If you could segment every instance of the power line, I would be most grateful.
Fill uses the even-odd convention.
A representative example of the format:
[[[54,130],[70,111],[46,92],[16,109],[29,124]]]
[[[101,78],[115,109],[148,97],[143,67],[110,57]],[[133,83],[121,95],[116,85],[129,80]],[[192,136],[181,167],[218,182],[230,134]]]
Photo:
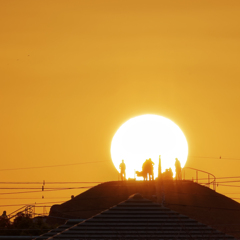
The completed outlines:
[[[7,190],[9,189],[14,190],[23,189],[21,190],[32,189],[40,189],[38,190],[42,189],[41,187],[29,188],[31,187],[25,188],[18,187],[14,188],[8,187],[10,188],[0,188],[0,190]],[[44,187],[44,191],[47,190],[54,190],[69,189],[79,189],[79,187],[73,187],[69,188],[71,187],[67,188],[66,187],[64,188],[48,188]],[[90,188],[88,187],[80,187],[83,188]]]
[[[225,179],[236,178],[240,178],[240,176],[236,176],[234,177],[218,177],[214,178],[217,180],[218,179]],[[208,180],[208,178],[198,178],[198,180]],[[212,178],[214,177],[210,177],[210,180],[214,179]],[[192,180],[190,179],[189,179],[188,180]],[[184,179],[186,180],[188,179]]]
[[[182,204],[167,204],[169,205],[173,205],[193,207],[197,208],[214,209],[224,210],[235,211],[240,211],[240,207],[239,209],[234,208],[223,208],[219,207],[203,206],[190,205]],[[61,201],[57,202],[49,202],[33,204],[25,204],[7,205],[0,205],[0,207],[13,206],[18,206],[35,205],[43,205],[51,203],[62,203],[65,201]],[[115,198],[115,196],[104,196],[106,197],[102,197],[86,198],[80,200],[83,200],[95,199],[104,198]],[[98,209],[83,209],[73,210],[73,213],[75,211],[83,211],[104,210],[105,208]],[[68,212],[72,212],[72,211],[64,211],[61,213]],[[40,206],[34,206],[37,207],[42,207]],[[50,207],[52,206],[48,206],[46,207]],[[235,198],[238,199],[240,198]]]
[[[20,170],[36,169],[42,168],[46,168],[59,167],[68,166],[79,165],[86,164],[99,163],[106,162],[109,160],[105,160],[103,161],[99,161],[89,162],[75,163],[69,164],[53,165],[42,166],[34,167],[17,168],[4,169],[0,169],[0,171],[5,171]]]
[[[228,185],[222,184],[218,184],[218,186],[222,186],[231,187],[240,187],[239,185]]]
[[[203,159],[209,159],[224,160],[235,160],[240,161],[240,158],[235,158],[221,157],[222,156],[218,157],[205,157],[201,156],[203,157],[199,156],[201,157],[193,156],[187,156],[190,158],[196,158],[200,159],[198,158]]]
[[[45,182],[45,186],[47,184],[87,184],[100,183],[104,183],[102,182],[88,182],[84,181],[86,182]],[[43,182],[0,182],[0,184],[43,184]]]
[[[240,181],[240,180],[236,181],[226,181],[220,182],[216,182],[217,184],[224,183],[234,183],[232,182],[239,183]]]
[[[22,204],[18,204],[4,205],[0,205],[0,207],[4,207],[15,206],[29,206],[30,205],[36,207],[44,207],[42,206],[35,206],[38,205],[53,204],[58,203],[62,203],[65,201],[60,201],[56,202],[52,202],[40,203],[34,203]]]
[[[100,183],[104,183],[102,182],[45,182],[45,184],[85,184]]]
[[[223,179],[236,178],[240,178],[240,176],[235,176],[233,177],[218,177],[215,179]]]
[[[83,187],[71,188],[59,189],[45,190],[44,191],[44,192],[53,191],[67,190],[76,189],[82,189],[91,188],[92,186],[88,187]],[[40,191],[33,191],[19,192],[12,192],[4,193],[0,193],[0,195],[13,194],[17,194],[30,193],[43,192],[42,190]]]
[[[24,198],[14,197],[12,198],[0,198],[0,200],[4,200],[17,199],[17,200],[24,199],[24,200],[28,199],[32,199],[33,201],[33,199],[37,200],[42,199],[42,197],[28,198]],[[69,199],[69,197],[46,197],[43,199],[65,199],[63,198]]]

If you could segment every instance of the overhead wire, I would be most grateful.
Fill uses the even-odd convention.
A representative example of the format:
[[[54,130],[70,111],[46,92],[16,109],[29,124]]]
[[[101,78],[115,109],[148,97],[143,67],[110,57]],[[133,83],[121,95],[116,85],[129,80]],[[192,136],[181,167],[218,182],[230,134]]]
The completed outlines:
[[[42,192],[55,191],[65,190],[82,189],[86,189],[94,187],[92,186],[83,186],[79,187],[68,187],[64,188],[60,187],[50,188],[44,188],[44,191],[39,187],[30,188],[32,187],[26,188],[0,188],[1,189],[5,190],[10,189],[14,190],[17,189],[15,190],[22,189],[39,189],[39,191],[33,191],[17,192],[10,192],[0,193],[0,195],[13,194],[31,193]],[[240,187],[240,186],[233,185],[229,185],[219,184],[221,186],[227,186],[236,187]],[[19,198],[14,198],[17,199],[21,199]]]
[[[14,190],[23,189],[21,190],[32,189],[43,189],[40,187],[34,187],[36,188],[32,187],[34,188],[28,187],[29,188],[24,188],[18,187],[20,188],[0,188],[0,190],[10,190],[8,189]],[[55,190],[68,189],[79,189],[80,187],[74,187],[70,188],[71,187],[67,188],[66,187],[64,188],[58,188],[60,187],[56,188],[57,187],[53,188],[48,188],[44,187],[44,191],[46,190],[50,190],[50,189],[54,190],[55,188]],[[82,187],[80,188],[91,188],[89,187]]]
[[[108,160],[104,160],[102,161],[96,161],[88,162],[74,163],[66,164],[52,165],[40,166],[32,167],[28,167],[14,168],[4,169],[0,169],[0,171],[5,171],[20,170],[36,169],[42,168],[46,168],[59,167],[69,166],[78,165],[86,164],[99,163],[110,161]]]
[[[40,166],[34,167],[16,168],[4,169],[0,169],[0,171],[24,170],[30,169],[47,168],[58,167],[69,166],[85,164],[98,163],[107,162],[107,160],[105,161],[98,161],[90,162],[76,163],[66,164],[54,165]],[[60,182],[45,182],[45,184],[84,184],[103,183],[101,182],[62,182],[58,181]],[[92,186],[90,187],[86,187],[66,188],[45,188],[44,191],[56,191],[74,189],[89,188],[93,187]],[[42,182],[0,182],[0,184],[42,184]],[[216,159],[235,160],[240,160],[240,159],[236,158],[220,158],[204,157],[188,156],[191,158],[199,158]],[[41,189],[40,191],[36,191],[16,192],[4,193],[0,193],[0,195],[11,194],[20,194],[27,193],[42,192]],[[232,185],[225,185],[221,183],[234,182],[240,182],[240,181],[227,181],[225,182],[216,182],[219,186],[238,187],[240,187],[240,186]],[[1,189],[40,189],[38,188],[0,188]],[[236,176],[234,177],[220,177],[215,179],[240,178],[240,176]],[[202,179],[197,179],[200,180],[205,180],[209,178],[200,178]],[[227,194],[239,194],[237,193],[224,193]],[[19,199],[21,198],[17,198],[15,199]]]
[[[100,161],[84,162],[72,163],[66,164],[48,165],[43,166],[27,167],[14,168],[0,169],[0,171],[5,171],[22,170],[34,169],[45,168],[59,167],[70,166],[86,164],[99,163],[105,162],[107,162],[110,160],[102,160],[104,161]],[[240,158],[236,158],[220,157],[215,157],[193,156],[187,156],[190,158],[197,158],[206,159],[210,159],[233,160],[239,160],[240,162]]]
[[[44,190],[44,192],[54,191],[66,190],[77,189],[83,189],[90,188],[93,186],[88,186],[90,187],[82,187],[70,188],[54,189],[48,190]],[[42,190],[38,191],[32,191],[18,192],[14,192],[0,193],[0,195],[13,194],[17,194],[30,193],[43,192]]]
[[[233,183],[234,182],[239,183],[240,181],[240,180],[236,181],[226,181],[220,182],[216,182],[217,184],[226,183]]]
[[[222,184],[218,184],[218,186],[231,187],[240,187],[239,185],[228,185]]]
[[[47,181],[43,182],[46,184],[87,184],[100,183],[104,183],[102,182],[94,182],[90,181],[80,182],[45,182]],[[44,183],[42,182],[0,182],[0,184],[34,184],[32,185],[37,184],[42,184]]]
[[[13,200],[18,199],[16,200],[25,199],[23,200],[29,199],[33,199],[31,200],[35,199],[35,200],[39,199],[38,200],[43,198],[41,197],[37,197],[33,198],[35,197],[29,198],[22,198],[18,197],[14,197],[12,198],[0,198],[0,200],[6,200],[15,199]],[[48,197],[43,199],[62,199],[66,198],[69,199],[69,197],[64,197],[66,196],[62,197]]]
[[[223,160],[235,160],[240,161],[240,158],[235,158],[223,157],[219,156],[221,157],[211,157],[205,156],[207,157],[201,156],[197,157],[199,156],[188,156],[189,158],[208,159]]]
[[[240,178],[240,176],[236,176],[234,177],[216,177],[216,179],[223,179],[236,178]],[[210,178],[198,178],[198,180],[205,180],[212,179],[214,178],[210,176]],[[192,180],[190,179],[188,179],[188,180]],[[187,179],[186,179],[186,180],[187,180]]]
[[[225,210],[234,211],[240,211],[240,209],[233,208],[235,209],[227,208],[223,208],[207,206],[208,207],[204,206],[189,205],[183,204],[167,204],[170,205],[175,205],[182,206],[187,207],[185,206],[198,208],[213,209]],[[104,208],[100,208],[102,209],[75,209],[74,211],[95,211],[99,210],[100,211],[104,210]],[[113,198],[116,196],[104,196],[106,197],[87,198],[81,199],[84,200],[94,199],[105,198]],[[30,204],[18,204],[14,205],[0,205],[0,207],[15,206],[32,205]],[[35,205],[43,205],[51,203],[62,203],[65,201],[61,201],[57,202],[52,202],[38,203]],[[61,213],[67,212],[68,213],[73,211],[66,211],[65,211]],[[234,193],[227,193],[230,194],[236,194]],[[44,206],[47,207],[51,207],[50,205],[48,206]],[[240,199],[238,198],[232,198],[235,199]],[[35,206],[38,207],[43,207],[41,206]]]
[[[31,206],[38,207],[38,206],[35,205],[53,204],[58,203],[62,203],[65,201],[56,201],[58,202],[53,202],[39,203],[29,203],[25,204],[27,203],[21,204],[16,204],[4,205],[0,205],[0,207],[15,206]],[[43,207],[44,206],[40,206],[39,207]]]

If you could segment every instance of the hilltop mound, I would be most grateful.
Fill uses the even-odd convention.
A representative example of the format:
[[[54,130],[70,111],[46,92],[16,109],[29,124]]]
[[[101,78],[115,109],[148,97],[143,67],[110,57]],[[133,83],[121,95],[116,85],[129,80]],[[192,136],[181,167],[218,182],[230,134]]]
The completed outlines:
[[[55,205],[51,207],[49,221],[53,221],[53,219],[75,218],[86,219],[91,217],[129,198],[129,196],[135,193],[139,193],[144,197],[156,202],[162,203],[167,207],[171,209],[210,226],[223,232],[227,233],[236,237],[240,237],[239,226],[240,228],[240,204],[233,200],[208,188],[192,182],[190,181],[163,181],[163,185],[159,185],[156,181],[123,181],[125,182],[117,181],[103,183],[96,186],[68,201],[60,205]]]

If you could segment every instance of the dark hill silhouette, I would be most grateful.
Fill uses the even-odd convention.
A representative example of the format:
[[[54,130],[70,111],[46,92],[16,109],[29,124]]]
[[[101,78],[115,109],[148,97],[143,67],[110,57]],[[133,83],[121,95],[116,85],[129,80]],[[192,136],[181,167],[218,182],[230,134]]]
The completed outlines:
[[[164,181],[162,186],[157,185],[157,181],[123,181],[107,182],[94,187],[70,200],[60,205],[55,205],[51,207],[49,221],[54,222],[62,220],[63,223],[65,218],[72,218],[87,219],[127,199],[131,195],[135,193],[139,193],[144,197],[156,202],[159,201],[160,203],[164,200],[164,205],[169,208],[175,211],[188,216],[196,220],[235,237],[240,238],[240,204],[233,200],[208,188],[192,182],[190,181],[168,181]]]

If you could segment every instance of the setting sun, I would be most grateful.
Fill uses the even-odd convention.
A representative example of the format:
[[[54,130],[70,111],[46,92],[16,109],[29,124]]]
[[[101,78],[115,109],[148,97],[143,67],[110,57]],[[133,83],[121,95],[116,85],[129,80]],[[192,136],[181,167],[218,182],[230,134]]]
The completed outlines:
[[[172,121],[162,116],[147,114],[130,119],[121,126],[113,137],[111,147],[111,156],[115,167],[119,172],[119,166],[122,160],[124,160],[126,167],[126,178],[133,178],[136,170],[141,171],[143,162],[147,159],[151,158],[154,163],[154,177],[158,177],[158,163],[159,155],[161,155],[162,172],[166,169],[170,168],[174,171],[175,158],[179,159],[183,168],[187,160],[188,152],[188,146],[186,138],[180,128]]]

